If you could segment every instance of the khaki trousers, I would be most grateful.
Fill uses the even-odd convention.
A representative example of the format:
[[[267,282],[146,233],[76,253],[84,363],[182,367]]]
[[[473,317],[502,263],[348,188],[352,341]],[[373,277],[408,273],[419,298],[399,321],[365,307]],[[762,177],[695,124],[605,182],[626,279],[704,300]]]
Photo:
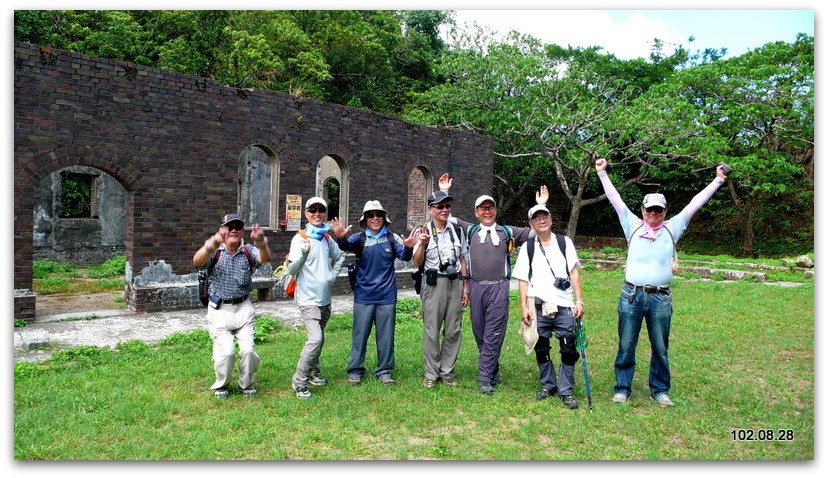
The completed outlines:
[[[460,350],[461,338],[462,297],[463,283],[460,279],[450,280],[443,276],[439,276],[436,286],[430,286],[423,281],[421,293],[421,300],[423,305],[424,325],[423,345],[425,378],[432,379],[454,379],[454,367]],[[442,334],[443,339],[441,344],[440,339]]]
[[[207,320],[209,333],[213,341],[213,350],[212,354],[216,379],[210,389],[226,388],[230,381],[234,363],[234,337],[238,342],[240,352],[238,385],[242,389],[250,388],[255,380],[254,375],[261,360],[254,350],[254,335],[255,327],[253,302],[249,299],[239,304],[222,304],[218,310],[208,306]]]

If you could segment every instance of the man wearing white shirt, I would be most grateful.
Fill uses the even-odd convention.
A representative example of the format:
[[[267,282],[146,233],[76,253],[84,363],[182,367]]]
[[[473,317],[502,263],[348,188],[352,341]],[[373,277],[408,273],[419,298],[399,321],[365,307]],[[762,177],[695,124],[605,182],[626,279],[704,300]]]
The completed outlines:
[[[536,238],[524,244],[521,248],[512,276],[518,280],[523,322],[529,326],[536,322],[539,338],[534,348],[539,369],[541,389],[536,396],[539,401],[558,393],[567,408],[574,409],[579,406],[572,394],[575,383],[574,367],[579,357],[575,342],[575,321],[584,315],[584,305],[579,270],[579,263],[573,243],[569,238],[562,236],[565,254],[562,253],[558,238],[551,231],[551,217],[548,209],[542,205],[535,205],[528,213],[531,225],[537,234]],[[556,377],[555,368],[550,357],[550,340],[554,332],[559,342],[561,359],[560,374]],[[530,265],[529,248],[533,249]]]

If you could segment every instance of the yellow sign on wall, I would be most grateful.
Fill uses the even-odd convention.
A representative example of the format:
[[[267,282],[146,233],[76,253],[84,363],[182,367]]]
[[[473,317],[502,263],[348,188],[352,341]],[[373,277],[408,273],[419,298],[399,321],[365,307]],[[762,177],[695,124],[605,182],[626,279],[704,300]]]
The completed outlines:
[[[302,208],[302,195],[290,195],[289,193],[286,197],[286,231],[297,231],[301,228]]]

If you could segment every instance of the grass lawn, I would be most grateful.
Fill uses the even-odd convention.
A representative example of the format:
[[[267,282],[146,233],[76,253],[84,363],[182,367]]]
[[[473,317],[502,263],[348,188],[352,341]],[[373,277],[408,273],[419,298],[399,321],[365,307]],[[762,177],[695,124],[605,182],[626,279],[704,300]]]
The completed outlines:
[[[582,273],[587,309],[588,358],[594,410],[587,410],[580,361],[577,367],[577,397],[583,406],[575,411],[566,410],[557,397],[539,402],[533,398],[538,386],[535,356],[524,354],[515,299],[501,361],[503,382],[492,397],[476,391],[477,352],[467,314],[463,326],[463,345],[456,368],[460,386],[422,389],[422,325],[416,299],[400,301],[396,334],[396,387],[386,387],[371,379],[358,387],[347,385],[344,371],[350,347],[350,315],[335,315],[329,324],[322,359],[323,374],[331,380],[329,386],[312,388],[313,399],[298,400],[289,385],[305,337],[304,329],[275,325],[275,321],[261,318],[257,350],[262,360],[257,376],[259,395],[248,399],[232,388],[230,399],[218,400],[207,389],[213,380],[210,339],[205,331],[177,334],[152,347],[140,341],[124,343],[116,351],[85,347],[58,352],[45,364],[17,363],[14,368],[14,458],[20,460],[422,460],[814,460],[814,282],[791,288],[740,281],[730,282],[675,280],[671,354],[673,408],[661,409],[647,397],[649,349],[646,332],[642,330],[632,401],[620,406],[610,402],[614,380],[612,366],[616,350],[616,310],[622,271]],[[371,371],[377,357],[370,341],[366,364]],[[767,429],[788,439],[767,441]],[[756,441],[733,440],[749,434],[751,430]]]

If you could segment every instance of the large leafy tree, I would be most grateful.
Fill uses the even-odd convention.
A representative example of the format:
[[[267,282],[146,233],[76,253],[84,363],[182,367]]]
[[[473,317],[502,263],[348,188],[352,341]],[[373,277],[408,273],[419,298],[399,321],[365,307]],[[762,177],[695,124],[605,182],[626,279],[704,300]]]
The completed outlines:
[[[495,144],[495,172],[502,210],[522,205],[519,199],[543,182],[557,185],[570,206],[566,234],[574,238],[581,208],[605,199],[604,195],[587,196],[594,161],[600,157],[611,158],[625,178],[619,189],[644,181],[653,166],[670,159],[697,154],[698,148],[691,143],[700,137],[699,127],[680,103],[661,104],[641,100],[643,92],[673,73],[676,66],[687,60],[686,52],[679,50],[666,57],[655,52],[650,60],[622,61],[595,48],[577,49],[542,44],[534,38],[514,33],[507,41],[486,47],[457,49],[444,56],[441,67],[449,80],[418,96],[418,101],[407,110],[405,117],[413,121],[475,131],[492,136]],[[668,113],[675,119],[669,125],[662,120]]]
[[[814,39],[801,34],[794,43],[777,42],[769,44],[740,56],[684,70],[656,90],[658,95],[675,97],[696,110],[698,121],[706,126],[708,139],[715,144],[714,158],[732,165],[735,169],[728,182],[728,189],[734,211],[742,230],[741,254],[748,256],[755,255],[756,228],[768,229],[768,236],[791,235],[790,224],[796,223],[807,228],[808,221],[791,221],[797,207],[790,208],[787,212],[779,210],[780,201],[791,206],[795,202],[807,207],[804,214],[810,216],[813,206],[814,96]],[[814,224],[810,222],[810,233],[812,238]]]
[[[161,10],[153,11],[55,11],[15,11],[15,39],[22,41],[168,69],[210,78],[233,87],[270,89],[392,114],[398,114],[411,92],[423,91],[438,82],[433,65],[443,46],[437,33],[441,24],[451,21],[451,13],[436,11],[354,11],[344,10],[258,11]]]

